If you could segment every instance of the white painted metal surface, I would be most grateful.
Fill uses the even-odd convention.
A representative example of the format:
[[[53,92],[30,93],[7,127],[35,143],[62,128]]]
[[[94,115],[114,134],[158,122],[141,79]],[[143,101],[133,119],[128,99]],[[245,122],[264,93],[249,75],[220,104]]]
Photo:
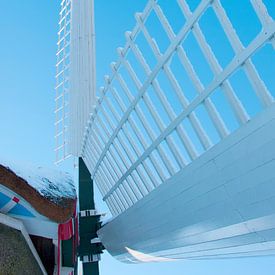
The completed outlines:
[[[265,111],[252,121],[241,128],[177,174],[126,211],[108,223],[98,232],[99,236],[107,250],[115,257],[124,262],[138,262],[159,261],[179,259],[204,259],[248,256],[275,255],[275,177],[274,173],[275,165],[275,133],[270,130],[275,128],[275,105]]]
[[[261,78],[252,60],[253,56],[264,46],[274,44],[275,24],[262,1],[246,1],[246,6],[250,5],[262,25],[261,29],[247,45],[243,44],[220,1],[203,0],[192,13],[186,1],[182,0],[176,1],[184,19],[184,23],[176,34],[157,0],[150,0],[143,13],[136,13],[137,24],[133,31],[126,33],[126,46],[118,49],[119,60],[111,65],[114,74],[105,77],[106,82],[100,91],[100,96],[86,128],[82,150],[82,155],[90,171],[113,215],[118,215],[149,194],[160,185],[166,182],[210,150],[214,145],[223,141],[237,129],[246,125],[255,114],[250,115],[245,106],[249,104],[250,98],[241,99],[231,84],[231,77],[242,72],[261,106],[259,113],[273,104],[274,100],[272,95],[265,83]],[[224,67],[220,64],[200,26],[204,14],[212,11],[232,50],[233,56]],[[206,85],[202,82],[202,78],[197,72],[185,43],[192,36],[212,74],[212,80]],[[184,86],[172,66],[175,59],[180,65],[196,90],[196,95],[190,100]],[[164,51],[149,31],[149,21],[152,16],[159,24],[158,32],[164,32],[169,42]],[[227,116],[219,111],[220,107],[211,98],[218,93],[224,96],[226,113],[232,113],[237,125],[232,131]],[[139,42],[140,37],[144,38],[150,52],[142,51]],[[149,54],[155,61],[155,66],[150,65]],[[215,130],[209,128],[205,122],[206,118]],[[215,131],[218,137],[214,140],[211,132]],[[135,69],[133,63],[139,64],[140,69]],[[180,109],[176,110],[175,105],[180,105]],[[169,83],[171,89],[166,89]]]

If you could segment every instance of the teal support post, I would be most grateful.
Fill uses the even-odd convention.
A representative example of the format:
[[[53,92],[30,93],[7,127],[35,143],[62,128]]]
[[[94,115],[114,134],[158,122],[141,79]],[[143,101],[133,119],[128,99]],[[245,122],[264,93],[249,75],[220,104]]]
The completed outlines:
[[[83,275],[99,275],[99,266],[98,261],[102,252],[103,248],[102,243],[91,243],[91,239],[97,238],[96,231],[100,228],[101,224],[100,219],[100,215],[96,214],[95,210],[94,191],[93,181],[91,177],[90,173],[85,164],[82,158],[79,158],[79,208],[80,212],[79,219],[79,235],[80,241],[78,249],[78,255],[83,263]]]

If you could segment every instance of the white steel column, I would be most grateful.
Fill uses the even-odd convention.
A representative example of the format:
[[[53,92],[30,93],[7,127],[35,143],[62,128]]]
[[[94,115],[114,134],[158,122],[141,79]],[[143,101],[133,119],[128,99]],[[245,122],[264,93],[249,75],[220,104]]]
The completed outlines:
[[[71,80],[70,95],[71,99],[70,104],[70,138],[71,144],[70,149],[72,154],[76,156],[80,156],[84,133],[91,109],[95,102],[96,73],[95,62],[95,40],[94,17],[94,0],[90,0],[82,1],[72,0],[72,18],[71,41],[71,67],[70,76]]]

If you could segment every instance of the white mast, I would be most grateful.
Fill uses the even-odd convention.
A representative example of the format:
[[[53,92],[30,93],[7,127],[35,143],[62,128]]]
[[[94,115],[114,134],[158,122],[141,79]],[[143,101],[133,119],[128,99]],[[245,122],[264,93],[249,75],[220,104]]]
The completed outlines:
[[[75,156],[80,156],[82,142],[85,129],[88,121],[91,108],[95,103],[96,76],[95,59],[95,39],[94,16],[94,0],[86,0],[84,1],[72,0],[71,51],[70,80],[71,78],[70,95],[70,126],[69,130],[70,142],[70,152]]]

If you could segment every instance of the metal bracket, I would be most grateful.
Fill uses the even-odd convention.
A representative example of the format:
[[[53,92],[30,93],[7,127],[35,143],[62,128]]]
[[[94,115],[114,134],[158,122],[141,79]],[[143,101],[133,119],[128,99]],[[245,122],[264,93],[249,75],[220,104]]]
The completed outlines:
[[[79,212],[80,217],[84,217],[99,216],[104,216],[107,214],[105,213],[100,213],[95,209],[91,209],[89,210],[83,210]]]
[[[88,263],[97,262],[101,260],[101,255],[99,254],[95,254],[91,255],[86,255],[82,257],[82,262],[84,263]]]
[[[100,239],[98,238],[94,238],[91,240],[91,244],[97,244],[101,243]]]

